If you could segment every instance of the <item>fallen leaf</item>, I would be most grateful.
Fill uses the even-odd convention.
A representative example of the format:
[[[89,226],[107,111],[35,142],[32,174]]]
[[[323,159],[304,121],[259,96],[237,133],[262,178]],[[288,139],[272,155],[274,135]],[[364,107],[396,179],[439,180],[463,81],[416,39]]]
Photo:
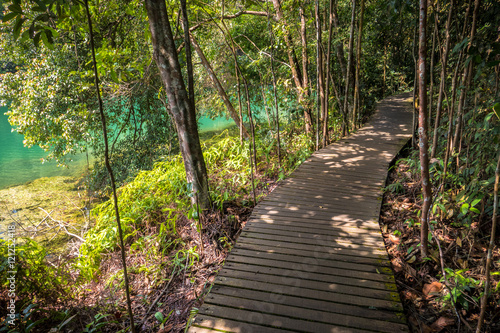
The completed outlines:
[[[440,317],[429,327],[432,328],[434,332],[439,332],[445,328],[447,326],[453,325],[455,322],[455,320],[451,318],[444,317]]]
[[[396,273],[402,272],[403,270],[403,263],[402,263],[400,258],[395,258],[391,260],[393,268]]]
[[[459,236],[458,238],[457,236],[456,243],[459,247],[462,247],[462,242]]]
[[[442,290],[443,286],[440,282],[435,281],[430,284],[424,284],[424,286],[422,290],[423,294],[427,297],[434,296],[438,294]]]
[[[397,245],[400,244],[400,238],[392,234],[390,234],[389,237],[388,237],[391,242]]]

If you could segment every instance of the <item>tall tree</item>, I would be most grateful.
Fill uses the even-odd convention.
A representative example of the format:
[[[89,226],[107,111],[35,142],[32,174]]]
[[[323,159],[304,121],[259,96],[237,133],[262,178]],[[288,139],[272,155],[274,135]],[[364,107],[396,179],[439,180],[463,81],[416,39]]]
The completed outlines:
[[[145,0],[154,52],[153,57],[157,65],[167,95],[170,114],[176,125],[178,133],[181,153],[183,158],[188,183],[192,184],[192,190],[197,194],[192,196],[192,202],[198,204],[203,208],[209,207],[210,203],[208,188],[208,180],[206,168],[199,139],[194,105],[191,105],[184,81],[173,37],[166,5],[164,0]]]
[[[345,80],[345,93],[344,97],[343,118],[343,127],[342,131],[344,135],[349,133],[348,105],[349,93],[350,81],[352,61],[353,55],[354,33],[355,26],[356,8],[356,0],[352,0],[352,7],[351,22],[349,44],[348,51],[348,55],[347,72]]]
[[[207,59],[203,51],[199,45],[193,34],[190,35],[192,44],[208,74],[213,85],[216,89],[231,117],[240,129],[241,136],[246,138],[250,137],[249,136],[248,132],[244,126],[240,116],[238,114],[231,102],[226,92],[222,86],[216,74],[211,65]]]
[[[282,24],[287,55],[288,55],[290,68],[292,72],[292,76],[298,92],[298,103],[304,107],[304,116],[306,127],[306,132],[311,132],[312,128],[312,116],[308,101],[308,92],[307,85],[304,89],[304,80],[299,65],[294,49],[293,42],[288,24],[281,7],[281,0],[272,0],[278,21]]]
[[[465,107],[466,98],[468,90],[470,85],[472,73],[472,69],[474,61],[469,61],[464,65],[463,82],[463,87],[461,91],[459,100],[457,113],[455,133],[453,139],[453,150],[451,151],[456,151],[458,148],[460,140],[462,125],[462,120]],[[475,0],[473,15],[472,25],[467,50],[468,51],[470,50],[474,41],[476,29],[477,21],[478,14],[481,0]]]
[[[450,43],[451,36],[450,35],[450,28],[453,11],[454,4],[454,0],[451,0],[446,23],[445,32],[445,43],[441,61],[441,69],[439,90],[437,103],[433,137],[432,146],[431,158],[435,158],[436,154],[438,142],[438,128],[439,128],[443,102],[446,79],[447,68]]]
[[[363,29],[363,21],[365,5],[365,1],[361,0],[361,4],[360,15],[358,27],[358,36],[356,50],[356,57],[355,80],[354,97],[353,108],[353,112],[352,117],[353,115],[352,123],[355,128],[359,117],[360,108],[359,85],[359,76],[361,68],[361,49]]]
[[[422,184],[423,202],[421,214],[421,251],[422,257],[428,257],[428,222],[429,210],[431,203],[431,188],[429,172],[428,144],[427,139],[427,94],[426,61],[427,47],[426,43],[427,11],[427,0],[420,0],[419,29],[419,59],[418,63],[419,91],[419,126],[418,130],[419,138],[419,146],[421,169],[421,178]]]

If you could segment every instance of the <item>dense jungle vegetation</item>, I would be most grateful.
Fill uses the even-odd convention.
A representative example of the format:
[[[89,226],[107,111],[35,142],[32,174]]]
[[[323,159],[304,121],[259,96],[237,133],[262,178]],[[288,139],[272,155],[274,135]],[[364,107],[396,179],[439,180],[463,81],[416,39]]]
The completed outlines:
[[[0,47],[0,104],[8,106],[9,122],[24,138],[26,146],[38,145],[48,152],[46,158],[70,165],[73,154],[84,153],[91,156],[87,173],[72,186],[75,199],[68,200],[60,215],[11,215],[0,222],[16,230],[15,264],[9,259],[14,237],[0,239],[0,332],[181,332],[188,326],[255,204],[316,150],[356,130],[368,119],[378,100],[401,91],[414,91],[415,134],[406,156],[395,164],[390,177],[381,222],[410,326],[418,332],[459,331],[493,332],[500,329],[500,251],[496,228],[498,208],[500,110],[499,87],[500,55],[500,4],[495,0],[421,0],[321,0],[173,1],[153,0],[2,0]],[[197,119],[222,117],[234,120],[234,126],[220,133],[198,133]],[[10,285],[12,271],[16,282],[13,295]],[[0,203],[7,212],[16,209]],[[14,298],[16,311],[9,310]]]

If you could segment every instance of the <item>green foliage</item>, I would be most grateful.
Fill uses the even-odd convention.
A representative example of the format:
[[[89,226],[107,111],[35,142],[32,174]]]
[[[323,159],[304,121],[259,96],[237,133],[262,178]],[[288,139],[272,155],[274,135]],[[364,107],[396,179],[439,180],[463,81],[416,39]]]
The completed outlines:
[[[9,262],[9,249],[7,241],[0,240],[0,280],[2,285],[8,289],[9,279],[12,275],[11,271],[15,271],[16,289],[15,294],[22,300],[31,300],[37,297],[47,302],[50,302],[72,294],[72,279],[69,273],[69,268],[67,263],[61,262],[57,265],[52,265],[48,263],[48,253],[45,247],[28,238],[17,240],[15,252],[15,263]]]
[[[94,320],[90,323],[86,325],[82,332],[87,333],[94,333],[101,332],[101,328],[112,323],[116,323],[116,321],[106,321],[105,319],[111,315],[109,314],[104,315],[100,313],[94,316]]]
[[[176,205],[178,210],[182,210],[189,206],[187,187],[181,156],[177,156],[168,161],[156,163],[152,171],[141,171],[133,181],[119,189],[119,206],[124,239],[127,244],[132,244],[142,232],[152,227],[159,225],[160,229],[159,239],[164,250],[173,244],[171,237],[175,237],[175,221],[177,217],[173,212],[172,204]],[[109,200],[92,209],[92,214],[96,216],[96,225],[85,235],[86,242],[81,246],[78,266],[83,277],[90,278],[97,272],[101,258],[101,253],[113,251],[118,247],[118,236],[113,203]],[[136,247],[140,247],[139,243]]]
[[[168,320],[172,314],[173,312],[173,310],[171,310],[167,316],[164,316],[162,312],[157,312],[155,313],[155,317],[160,324],[160,329],[161,331],[164,327],[164,325]]]
[[[467,272],[466,270],[453,270],[449,268],[445,268],[447,276],[448,282],[451,282],[450,291],[443,296],[443,300],[447,306],[453,306],[453,304],[458,304],[468,312],[470,303],[472,303],[476,306],[478,306],[480,297],[476,290],[480,285],[480,281],[476,280],[471,277],[466,276]],[[440,281],[444,281],[443,277]]]

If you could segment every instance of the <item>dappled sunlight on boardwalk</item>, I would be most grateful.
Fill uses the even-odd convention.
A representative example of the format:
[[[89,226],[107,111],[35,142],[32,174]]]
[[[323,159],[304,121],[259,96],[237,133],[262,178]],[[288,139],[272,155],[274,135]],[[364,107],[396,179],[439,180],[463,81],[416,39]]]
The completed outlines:
[[[377,112],[367,126],[348,137],[316,152],[271,194],[257,205],[199,312],[188,332],[197,333],[221,331],[240,332],[404,332],[408,330],[378,223],[382,192],[389,164],[411,135],[411,114],[405,101],[409,94],[388,98],[380,103]]]

